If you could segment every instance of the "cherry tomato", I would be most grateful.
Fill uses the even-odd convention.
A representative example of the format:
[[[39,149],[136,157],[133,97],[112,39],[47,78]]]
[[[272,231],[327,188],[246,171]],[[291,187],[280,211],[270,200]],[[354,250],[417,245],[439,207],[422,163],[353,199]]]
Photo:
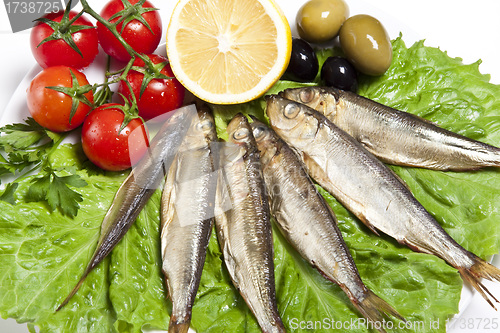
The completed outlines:
[[[158,11],[151,11],[140,14],[149,25],[152,31],[140,21],[135,19],[127,23],[123,29],[122,23],[117,25],[117,30],[129,45],[138,53],[149,54],[154,52],[160,41],[162,34],[162,28],[161,19]],[[113,34],[101,23],[97,21],[97,28],[99,41],[104,51],[109,55],[121,61],[127,61],[131,59],[130,55]],[[100,14],[104,19],[108,20],[115,14],[124,9],[122,0],[110,0],[103,8]],[[150,1],[145,1],[142,8],[154,8]],[[140,0],[127,0],[133,5]],[[122,17],[118,16],[110,21],[114,22]]]
[[[52,35],[54,31],[47,23],[38,22],[31,31],[30,38],[31,49],[35,59],[40,66],[44,68],[51,66],[64,65],[80,69],[87,67],[94,59],[98,53],[98,40],[97,31],[91,22],[85,17],[81,15],[72,25],[80,25],[92,27],[93,28],[80,30],[71,34],[68,33],[67,37],[72,39],[80,51],[81,55],[76,51],[62,38],[48,41],[39,45],[44,39]],[[59,23],[63,17],[63,12],[50,13],[44,17]],[[72,11],[69,14],[70,21],[77,13]],[[58,31],[58,34],[64,36],[63,32]]]
[[[107,103],[95,109],[89,114],[84,123],[82,129],[82,146],[86,155],[94,164],[103,169],[111,171],[119,171],[129,168],[140,160],[147,150],[149,144],[146,126],[140,118],[134,118],[119,132],[124,119],[124,115],[123,111],[119,109],[120,105],[113,103]]]
[[[73,68],[66,66],[53,66],[45,69],[34,78],[27,90],[27,102],[30,113],[34,120],[43,127],[55,132],[63,132],[71,130],[81,125],[84,119],[92,107],[80,101],[73,116],[70,120],[73,98],[66,94],[46,87],[59,87],[71,89],[75,83],[81,87],[89,84],[85,75],[81,72]],[[86,97],[89,102],[93,104],[93,91],[81,94]],[[71,71],[74,75],[77,82],[73,82]]]
[[[140,72],[132,70],[128,72],[126,79],[130,84],[136,100],[139,112],[139,116],[146,120],[152,119],[165,113],[179,108],[183,103],[185,93],[185,89],[180,82],[176,79],[168,63],[167,63],[160,73],[173,78],[171,79],[152,79],[148,84],[140,96],[141,85],[145,75]],[[132,100],[130,90],[124,81],[120,81],[118,92],[124,95],[127,99]],[[158,64],[169,61],[165,57],[153,54],[148,56],[154,64]],[[137,58],[134,62],[134,66],[143,67],[144,63],[141,59]]]

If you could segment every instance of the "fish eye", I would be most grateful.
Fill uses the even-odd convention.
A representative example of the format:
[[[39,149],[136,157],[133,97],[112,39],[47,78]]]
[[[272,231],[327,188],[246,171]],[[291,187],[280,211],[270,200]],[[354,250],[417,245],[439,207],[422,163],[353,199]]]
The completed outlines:
[[[264,136],[265,132],[266,132],[266,128],[263,126],[256,126],[258,127],[254,128],[253,132],[255,139],[259,139]]]
[[[177,122],[184,118],[184,113],[182,112],[177,112],[173,114],[168,120],[168,121],[172,123],[173,122]]]
[[[205,121],[200,121],[197,125],[197,130],[202,131],[207,131],[211,129],[212,129],[213,125],[212,122],[208,120],[203,120]]]
[[[244,128],[240,128],[234,132],[233,137],[236,140],[241,140],[247,137],[248,137],[249,133],[248,129]]]
[[[299,96],[300,100],[304,103],[308,103],[312,101],[314,96],[314,92],[312,89],[308,88],[305,88],[300,91]]]
[[[300,108],[297,104],[291,103],[290,103],[285,107],[284,112],[285,117],[291,119],[295,118],[298,114],[300,110]]]

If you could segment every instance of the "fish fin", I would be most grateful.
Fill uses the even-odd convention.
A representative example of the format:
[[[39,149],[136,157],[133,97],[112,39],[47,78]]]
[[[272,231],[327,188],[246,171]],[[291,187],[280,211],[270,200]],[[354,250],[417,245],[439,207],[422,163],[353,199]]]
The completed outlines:
[[[417,244],[410,241],[409,239],[405,238],[401,240],[398,239],[397,241],[401,244],[406,246],[412,250],[413,251],[427,254],[434,255],[436,253],[431,250],[429,250],[422,246],[417,245]]]
[[[390,305],[385,301],[374,293],[371,290],[367,289],[367,296],[361,301],[353,300],[353,303],[365,318],[375,323],[379,322],[381,323],[384,319],[382,317],[390,315],[401,320],[401,321],[406,322],[406,319],[401,315]],[[387,332],[381,327],[378,330],[383,333]]]
[[[226,239],[227,235],[227,225],[225,225],[227,220],[225,214],[221,214],[215,218],[216,224],[216,228],[218,239],[222,253],[224,262],[229,274],[233,280],[234,285],[238,290],[238,281],[235,281],[236,277],[236,272],[235,266],[236,266],[230,246]]]
[[[457,267],[463,279],[472,285],[492,307],[496,310],[496,308],[492,302],[500,303],[491,293],[481,282],[480,279],[484,278],[491,281],[495,280],[500,282],[500,269],[492,265],[478,257],[474,257],[475,262],[469,269],[462,267]]]
[[[303,163],[307,170],[307,172],[314,181],[326,189],[329,187],[324,185],[328,184],[332,184],[328,177],[323,170],[323,168],[315,161],[313,157],[306,153],[298,150],[293,149],[301,158]]]
[[[224,242],[223,249],[222,249],[224,261],[229,274],[230,275],[232,280],[235,287],[235,288],[240,289],[240,284],[238,280],[237,267],[236,263],[229,244],[228,242]]]
[[[376,150],[373,144],[370,140],[369,136],[368,136],[361,134],[355,139],[359,142],[368,150],[372,153]]]
[[[374,225],[369,222],[369,220],[360,214],[357,215],[357,216],[362,222],[367,227],[374,233],[378,236],[380,236],[379,232],[378,231]]]
[[[374,233],[378,236],[380,236],[379,232],[377,230],[371,223],[367,222],[363,223]]]
[[[187,333],[189,329],[190,323],[190,318],[186,318],[191,316],[187,315],[183,318],[179,318],[173,315],[170,318],[170,320],[168,330],[169,333]]]

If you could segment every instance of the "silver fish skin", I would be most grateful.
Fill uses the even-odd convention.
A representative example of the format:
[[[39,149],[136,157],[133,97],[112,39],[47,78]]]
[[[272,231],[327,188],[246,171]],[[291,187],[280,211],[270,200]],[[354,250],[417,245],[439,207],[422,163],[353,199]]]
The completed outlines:
[[[234,285],[239,291],[257,320],[263,332],[268,333],[286,332],[277,308],[276,299],[273,253],[273,245],[269,206],[258,152],[251,128],[246,117],[241,114],[237,114],[228,125],[229,143],[221,152],[221,170],[216,197],[216,229],[225,263]]]
[[[216,171],[218,155],[215,151],[217,138],[214,120],[210,110],[201,107],[198,112],[199,119],[194,118],[176,157],[170,168],[162,194],[161,205],[161,244],[162,268],[165,278],[169,296],[172,302],[172,310],[168,332],[188,332],[192,313],[192,308],[199,285],[205,260],[214,218],[215,193],[217,182],[217,175]]]
[[[112,250],[128,231],[151,196],[160,185],[164,178],[190,125],[192,119],[196,114],[196,108],[192,106],[187,106],[176,111],[162,126],[151,142],[147,154],[135,165],[130,173],[118,190],[102,222],[100,238],[91,259],[77,284],[67,297],[56,310],[57,312],[65,305],[78,290],[87,276]]]
[[[304,163],[310,176],[370,228],[374,232],[381,231],[414,250],[435,255],[443,259],[461,272],[462,278],[470,282],[494,308],[492,300],[498,302],[480,281],[481,278],[500,281],[500,270],[465,249],[452,239],[437,222],[413,196],[404,183],[385,165],[365,149],[362,145],[315,110],[299,103],[276,96],[271,96],[267,102],[267,112],[272,128],[291,146],[296,150]]]
[[[307,87],[286,90],[282,92],[281,96],[309,106],[320,112],[336,125],[360,142],[369,151],[383,161],[390,164],[425,168],[439,170],[452,170],[457,171],[472,170],[487,167],[500,167],[500,148],[465,137],[442,128],[431,122],[415,115],[389,107],[351,92],[328,87]]]
[[[382,322],[384,314],[390,314],[400,319],[405,320],[391,306],[366,287],[360,277],[356,266],[339,230],[336,217],[330,207],[319,193],[296,154],[274,131],[258,120],[254,120],[251,125],[261,156],[264,177],[267,185],[270,202],[271,212],[275,218],[282,233],[290,243],[309,263],[315,267],[328,279],[338,284],[348,296],[355,307],[368,319],[374,322]],[[380,328],[381,333],[386,331]]]

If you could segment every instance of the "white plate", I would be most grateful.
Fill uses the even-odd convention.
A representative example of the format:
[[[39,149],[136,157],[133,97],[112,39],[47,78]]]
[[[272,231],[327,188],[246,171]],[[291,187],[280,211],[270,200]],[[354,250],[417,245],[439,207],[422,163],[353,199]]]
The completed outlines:
[[[346,0],[350,8],[351,15],[365,13],[377,17],[384,25],[392,38],[397,37],[401,31],[407,46],[418,40],[425,38],[428,46],[440,47],[454,57],[460,56],[467,63],[474,62],[481,58],[483,62],[480,67],[481,72],[491,74],[493,83],[500,83],[500,62],[498,58],[500,47],[497,36],[500,31],[500,21],[497,16],[500,11],[500,2],[493,0],[476,0],[472,6],[470,1],[461,0],[449,1],[424,0],[414,1],[380,0],[370,2],[362,0]],[[40,70],[33,59],[29,47],[29,31],[12,34],[6,24],[5,6],[0,6],[0,41],[4,46],[9,45],[9,51],[3,51],[0,55],[0,72],[2,76],[0,83],[0,110],[4,111],[0,123],[4,124],[22,120],[28,115],[25,99],[25,92],[31,80]],[[454,333],[477,332],[492,332],[497,330],[489,330],[485,323],[497,321],[500,325],[500,314],[494,311],[477,293],[473,293],[466,287],[463,292],[460,304],[460,312],[454,324],[449,327],[448,332]],[[306,0],[276,0],[285,13],[292,27],[292,32],[296,37],[295,19],[296,11]],[[160,10],[164,28],[168,23],[169,17],[176,0],[151,0]],[[18,324],[13,320],[0,320],[0,332],[19,333],[29,332],[25,324]],[[101,81],[99,66],[94,66],[85,71],[92,83]],[[484,283],[495,296],[500,297],[500,283]],[[90,5],[98,12],[105,2],[96,0],[89,0]],[[492,263],[500,268],[500,259],[497,255]]]

